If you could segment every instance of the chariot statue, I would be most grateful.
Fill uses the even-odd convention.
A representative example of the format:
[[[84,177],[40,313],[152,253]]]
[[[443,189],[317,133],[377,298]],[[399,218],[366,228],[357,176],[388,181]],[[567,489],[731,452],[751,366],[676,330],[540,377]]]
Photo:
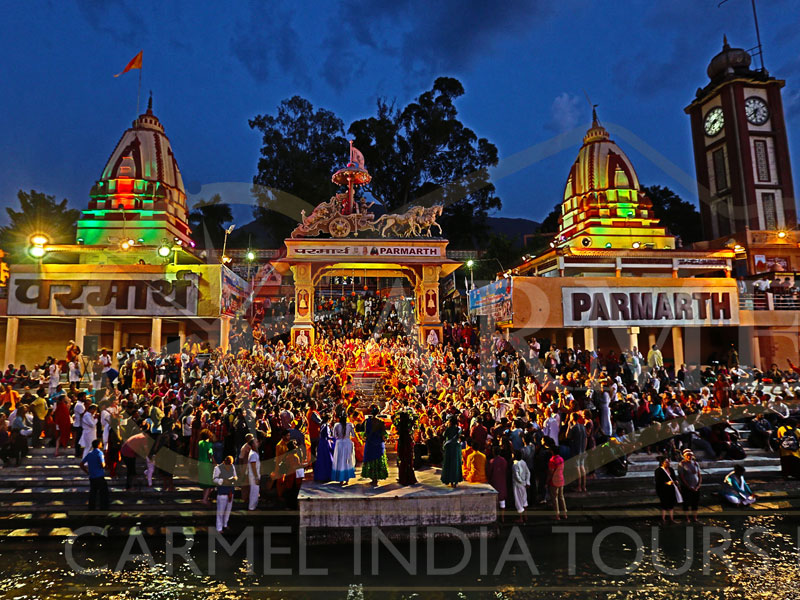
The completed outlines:
[[[431,237],[434,226],[442,235],[442,230],[436,219],[442,214],[443,207],[439,205],[428,207],[414,206],[402,214],[388,213],[376,219],[374,214],[369,211],[374,202],[368,203],[362,198],[356,201],[354,195],[354,188],[368,184],[372,179],[365,167],[363,154],[354,147],[350,141],[350,159],[347,166],[335,172],[332,177],[332,182],[341,186],[347,186],[347,191],[335,194],[331,199],[316,206],[308,216],[304,210],[301,211],[301,222],[291,233],[292,238],[305,237],[313,237],[325,232],[334,238],[344,238],[350,235],[358,236],[360,231],[378,231],[382,237]]]

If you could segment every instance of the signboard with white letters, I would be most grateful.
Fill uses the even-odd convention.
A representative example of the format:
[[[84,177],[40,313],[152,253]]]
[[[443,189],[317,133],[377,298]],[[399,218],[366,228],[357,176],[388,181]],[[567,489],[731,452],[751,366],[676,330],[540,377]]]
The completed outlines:
[[[739,325],[738,292],[736,286],[727,287],[677,286],[667,287],[602,287],[563,287],[562,294],[564,325],[589,327],[606,326],[617,327],[640,326],[692,326],[715,325]]]

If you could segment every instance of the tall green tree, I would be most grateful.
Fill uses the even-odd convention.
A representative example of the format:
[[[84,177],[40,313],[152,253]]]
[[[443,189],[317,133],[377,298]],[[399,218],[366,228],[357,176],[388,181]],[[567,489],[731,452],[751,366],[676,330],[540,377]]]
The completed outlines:
[[[693,204],[684,200],[670,188],[663,186],[655,185],[653,186],[644,186],[640,189],[652,200],[654,215],[660,219],[662,224],[674,235],[679,236],[684,244],[689,244],[701,240],[703,237],[701,217],[697,207]]]
[[[258,163],[258,172],[253,181],[258,205],[254,210],[254,217],[278,239],[288,236],[299,220],[302,203],[296,202],[297,197],[313,206],[329,199],[338,189],[331,181],[331,173],[346,163],[348,155],[348,142],[344,135],[343,121],[332,112],[323,108],[315,109],[309,101],[298,96],[281,101],[276,115],[259,115],[249,121],[250,127],[259,131],[262,136],[261,156]]]
[[[219,194],[215,194],[210,200],[199,199],[194,205],[189,216],[189,223],[199,247],[205,249],[222,249],[226,225],[234,219],[230,205],[224,202]]]
[[[390,211],[401,210],[413,202],[428,205],[442,203],[446,206],[440,222],[454,247],[472,247],[484,239],[487,232],[486,219],[489,211],[501,208],[501,200],[496,194],[488,170],[498,162],[497,148],[485,138],[481,138],[459,120],[455,100],[465,94],[462,84],[454,78],[440,77],[435,80],[433,87],[403,109],[399,109],[384,99],[377,101],[377,116],[353,122],[348,131],[355,136],[355,145],[362,151],[373,178],[368,191]]]
[[[20,190],[17,195],[19,211],[7,205],[8,225],[0,227],[0,247],[15,261],[26,260],[30,237],[36,234],[45,234],[53,244],[75,244],[77,221],[80,215],[80,210],[69,208],[67,198],[57,202],[54,196],[31,190],[27,192]]]

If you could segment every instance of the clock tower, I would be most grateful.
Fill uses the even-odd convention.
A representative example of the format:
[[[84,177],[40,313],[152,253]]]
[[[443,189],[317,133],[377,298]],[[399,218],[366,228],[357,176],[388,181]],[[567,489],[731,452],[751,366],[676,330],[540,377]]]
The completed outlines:
[[[710,81],[706,86],[697,90],[696,99],[684,110],[690,116],[701,214],[706,239],[715,239],[748,230],[777,231],[792,229],[797,225],[797,220],[786,130],[780,90],[786,82],[770,76],[766,70],[751,70],[751,57],[746,50],[730,47],[725,38],[722,51],[711,60],[707,70]]]

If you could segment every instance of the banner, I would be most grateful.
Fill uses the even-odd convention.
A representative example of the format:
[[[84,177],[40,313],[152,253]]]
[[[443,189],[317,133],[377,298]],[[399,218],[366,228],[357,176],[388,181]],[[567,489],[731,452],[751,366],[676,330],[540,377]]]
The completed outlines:
[[[134,273],[128,274],[116,273],[113,277],[101,278],[97,276],[79,278],[77,272],[73,278],[65,273],[58,277],[53,274],[20,273],[11,275],[8,299],[8,314],[23,316],[192,316],[198,315],[199,282],[202,276],[188,268],[165,273]]]
[[[512,300],[512,278],[504,278],[469,292],[469,311],[471,315],[482,315],[491,317],[497,325],[509,324],[513,321]]]
[[[227,267],[223,267],[221,270],[222,283],[221,287],[220,310],[220,315],[234,316],[244,308],[249,296],[249,287],[246,281]]]
[[[729,287],[705,287],[699,286],[626,288],[562,287],[564,326],[692,326],[715,325],[739,325],[738,292],[734,284]]]

